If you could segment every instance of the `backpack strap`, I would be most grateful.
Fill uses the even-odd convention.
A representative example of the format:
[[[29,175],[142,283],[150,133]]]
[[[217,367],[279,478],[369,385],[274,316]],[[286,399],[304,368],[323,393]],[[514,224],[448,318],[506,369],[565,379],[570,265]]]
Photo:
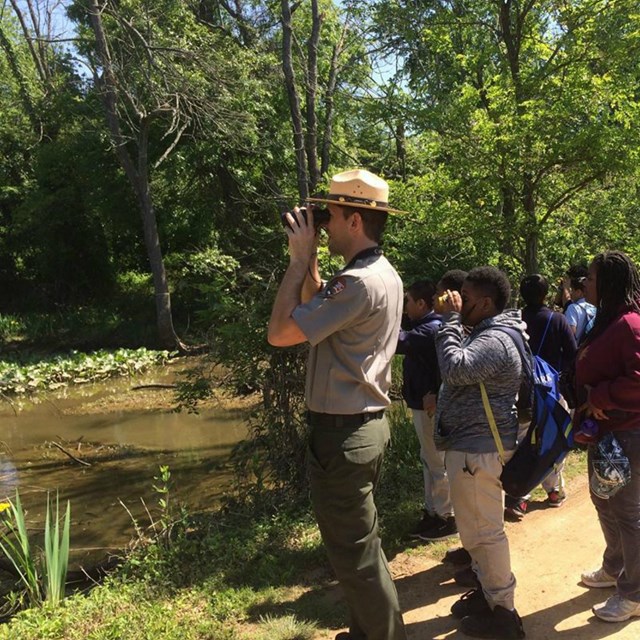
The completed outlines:
[[[541,350],[545,340],[551,321],[553,317],[553,311],[551,311],[548,317],[548,318],[543,335],[540,342],[536,355],[539,356]]]
[[[487,392],[484,383],[480,382],[479,384],[481,392],[483,405],[487,419],[489,423],[496,446],[500,462],[504,466],[505,462],[504,453],[504,448],[501,441],[493,412],[491,408]]]
[[[499,325],[495,325],[490,328],[495,329],[507,334],[511,337],[518,351],[521,358],[523,369],[523,376],[532,380],[534,371],[533,360],[530,349],[528,349],[520,332],[512,328]]]

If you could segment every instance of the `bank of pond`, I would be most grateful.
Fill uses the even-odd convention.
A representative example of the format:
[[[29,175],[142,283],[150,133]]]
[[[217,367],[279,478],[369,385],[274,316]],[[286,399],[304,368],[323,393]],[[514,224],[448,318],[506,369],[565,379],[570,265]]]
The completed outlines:
[[[197,512],[214,509],[232,484],[227,462],[233,446],[246,437],[245,409],[210,404],[198,414],[171,411],[175,404],[173,395],[177,374],[192,363],[170,358],[167,352],[120,350],[114,353],[73,354],[68,358],[59,357],[43,363],[24,364],[4,361],[0,366],[0,418],[3,428],[0,438],[0,541],[20,541],[12,507],[19,501],[24,515],[24,525],[36,568],[44,575],[47,510],[58,501],[60,534],[64,529],[65,508],[70,504],[68,592],[87,589],[99,582],[135,548],[143,546],[182,519],[187,510]],[[0,548],[0,615],[6,621],[27,604],[21,573]],[[2,626],[0,637],[10,628],[11,624]],[[41,596],[46,601],[47,587],[43,585]],[[51,532],[57,518],[50,516]]]

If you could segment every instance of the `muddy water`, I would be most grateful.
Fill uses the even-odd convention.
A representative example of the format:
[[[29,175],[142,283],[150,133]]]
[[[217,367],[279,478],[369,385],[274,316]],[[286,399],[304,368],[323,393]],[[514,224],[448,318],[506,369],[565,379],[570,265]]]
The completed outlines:
[[[231,481],[228,458],[232,446],[246,436],[246,427],[243,420],[247,410],[215,407],[194,415],[168,412],[166,408],[171,404],[171,392],[165,390],[131,391],[133,385],[171,382],[175,374],[173,368],[164,368],[142,377],[86,386],[37,398],[37,402],[23,402],[14,408],[3,402],[0,407],[0,498],[13,496],[17,487],[27,512],[27,525],[37,538],[43,527],[47,492],[59,492],[61,501],[71,500],[72,517],[71,538],[73,565],[90,565],[106,555],[124,548],[135,535],[134,519],[143,530],[150,525],[150,520],[158,517],[158,495],[153,489],[160,465],[167,465],[171,472],[170,503],[174,509],[184,504],[192,511],[211,509],[229,488]],[[52,443],[59,443],[64,452]]]

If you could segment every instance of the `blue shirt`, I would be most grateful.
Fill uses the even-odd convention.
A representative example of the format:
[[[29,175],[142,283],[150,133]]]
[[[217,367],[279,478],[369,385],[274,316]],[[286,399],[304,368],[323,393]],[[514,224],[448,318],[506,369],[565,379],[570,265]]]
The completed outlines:
[[[568,322],[571,327],[575,329],[575,336],[578,344],[585,334],[589,322],[595,317],[596,311],[596,307],[586,302],[585,298],[581,298],[568,307],[565,313]]]

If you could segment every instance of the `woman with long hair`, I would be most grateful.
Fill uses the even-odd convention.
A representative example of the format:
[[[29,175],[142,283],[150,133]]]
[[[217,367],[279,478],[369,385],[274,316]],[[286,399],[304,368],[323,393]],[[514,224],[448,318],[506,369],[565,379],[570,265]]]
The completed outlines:
[[[585,286],[586,300],[598,308],[593,326],[579,347],[575,367],[576,392],[581,403],[576,411],[575,424],[579,425],[587,418],[595,419],[599,429],[599,438],[611,431],[622,447],[631,467],[631,480],[616,493],[606,498],[600,497],[591,489],[591,498],[597,512],[606,543],[601,568],[581,575],[583,584],[593,588],[616,587],[615,594],[593,608],[594,615],[607,622],[621,622],[640,615],[640,277],[637,267],[626,254],[618,251],[606,251],[596,256],[591,263]],[[592,461],[595,447],[590,445],[588,459],[590,479],[593,474]]]

